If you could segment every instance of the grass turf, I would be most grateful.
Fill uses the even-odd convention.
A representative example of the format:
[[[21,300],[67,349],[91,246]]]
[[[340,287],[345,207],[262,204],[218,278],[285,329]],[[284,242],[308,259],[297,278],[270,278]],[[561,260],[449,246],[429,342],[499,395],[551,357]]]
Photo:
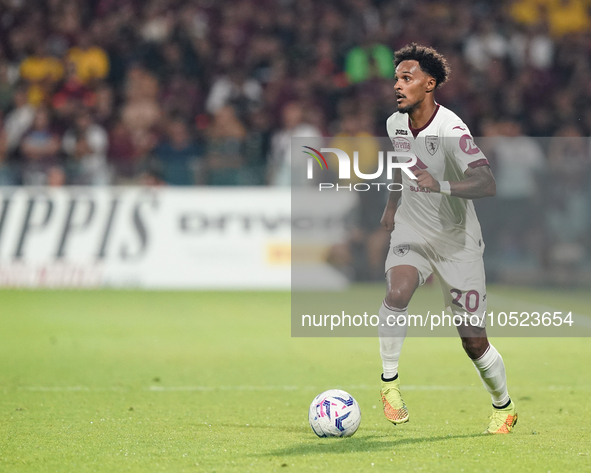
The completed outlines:
[[[380,362],[376,338],[290,338],[290,293],[276,292],[0,291],[0,472],[89,471],[467,471],[591,471],[591,451],[589,430],[591,382],[589,368],[591,345],[588,338],[502,338],[493,341],[505,359],[511,394],[518,406],[519,422],[510,436],[481,436],[490,414],[490,399],[456,338],[409,338],[404,345],[400,370],[403,391],[411,416],[411,423],[394,427],[384,419],[379,400]],[[336,387],[348,390],[360,403],[363,415],[360,430],[350,439],[317,439],[307,424],[308,405],[318,392]],[[494,296],[523,304],[539,304],[586,313],[591,305],[590,296],[583,292],[544,291],[491,287],[488,308],[494,308]],[[423,287],[414,298],[414,306],[441,305],[438,287]],[[351,290],[375,296],[378,306],[382,295],[382,286],[358,286]]]

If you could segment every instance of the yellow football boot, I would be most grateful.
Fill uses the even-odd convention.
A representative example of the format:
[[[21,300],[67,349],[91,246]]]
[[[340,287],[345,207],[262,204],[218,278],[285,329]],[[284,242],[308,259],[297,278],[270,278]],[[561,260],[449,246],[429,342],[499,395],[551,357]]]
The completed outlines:
[[[388,382],[381,380],[381,397],[383,405],[384,413],[387,419],[394,424],[401,424],[409,421],[409,415],[408,410],[401,396],[399,379],[397,378],[393,381]]]
[[[493,413],[490,419],[490,423],[487,429],[484,433],[487,434],[509,434],[517,422],[517,415],[514,403],[512,402],[505,408],[501,409],[493,408]]]

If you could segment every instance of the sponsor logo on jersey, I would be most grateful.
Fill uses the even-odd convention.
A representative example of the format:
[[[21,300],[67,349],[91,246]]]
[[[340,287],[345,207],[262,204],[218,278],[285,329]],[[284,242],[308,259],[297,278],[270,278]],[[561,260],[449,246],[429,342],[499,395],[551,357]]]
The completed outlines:
[[[427,150],[429,154],[433,155],[437,152],[439,145],[439,137],[437,136],[427,135],[425,138],[425,142]]]
[[[397,135],[401,135],[408,136],[408,131],[403,129],[396,129],[395,134]]]
[[[465,153],[470,155],[477,154],[481,152],[477,145],[474,142],[473,138],[469,134],[465,134],[460,137],[459,142],[460,149]]]
[[[400,152],[409,152],[411,149],[411,142],[406,138],[398,137],[396,137],[392,139],[392,143],[395,151]]]
[[[429,189],[412,186],[409,186],[409,190],[412,192],[418,192],[427,193],[431,193],[431,191]]]
[[[410,245],[408,244],[401,244],[396,246],[392,248],[392,250],[395,255],[401,257],[405,256],[410,250]]]

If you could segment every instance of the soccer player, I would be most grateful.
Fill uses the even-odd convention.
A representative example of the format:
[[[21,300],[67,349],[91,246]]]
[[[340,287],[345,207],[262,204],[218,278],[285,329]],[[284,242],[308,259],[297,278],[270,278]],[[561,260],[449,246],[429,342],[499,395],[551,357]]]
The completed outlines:
[[[433,272],[438,276],[443,290],[446,310],[454,316],[461,316],[463,323],[458,329],[462,344],[492,398],[493,412],[486,434],[510,433],[517,420],[515,406],[508,394],[504,363],[500,354],[488,340],[483,320],[477,327],[469,323],[469,316],[476,313],[481,320],[486,309],[485,271],[482,258],[484,247],[481,231],[472,200],[496,195],[496,187],[494,178],[486,158],[475,144],[468,128],[456,114],[435,102],[434,91],[448,80],[450,69],[445,58],[432,48],[411,44],[395,53],[396,79],[394,86],[399,110],[386,120],[387,130],[395,150],[417,156],[417,163],[411,169],[417,180],[412,180],[398,169],[394,181],[403,183],[403,191],[391,191],[380,223],[391,233],[391,244],[386,263],[387,293],[379,312],[381,320],[408,314],[407,307],[415,291]],[[398,374],[398,362],[408,325],[380,327],[380,351],[383,367],[381,394],[385,416],[394,424],[408,422],[409,414],[401,395]],[[409,157],[398,160],[409,162]]]

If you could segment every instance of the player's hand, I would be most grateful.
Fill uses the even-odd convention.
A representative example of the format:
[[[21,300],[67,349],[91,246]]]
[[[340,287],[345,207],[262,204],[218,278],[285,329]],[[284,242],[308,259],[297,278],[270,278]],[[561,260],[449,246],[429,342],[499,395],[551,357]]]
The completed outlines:
[[[390,206],[386,206],[381,219],[380,223],[383,228],[390,232],[392,232],[394,228],[394,220],[396,208],[391,208]]]
[[[434,179],[432,175],[428,171],[419,169],[413,172],[417,178],[417,183],[420,189],[428,189],[433,192],[440,192],[440,185],[438,181]]]

